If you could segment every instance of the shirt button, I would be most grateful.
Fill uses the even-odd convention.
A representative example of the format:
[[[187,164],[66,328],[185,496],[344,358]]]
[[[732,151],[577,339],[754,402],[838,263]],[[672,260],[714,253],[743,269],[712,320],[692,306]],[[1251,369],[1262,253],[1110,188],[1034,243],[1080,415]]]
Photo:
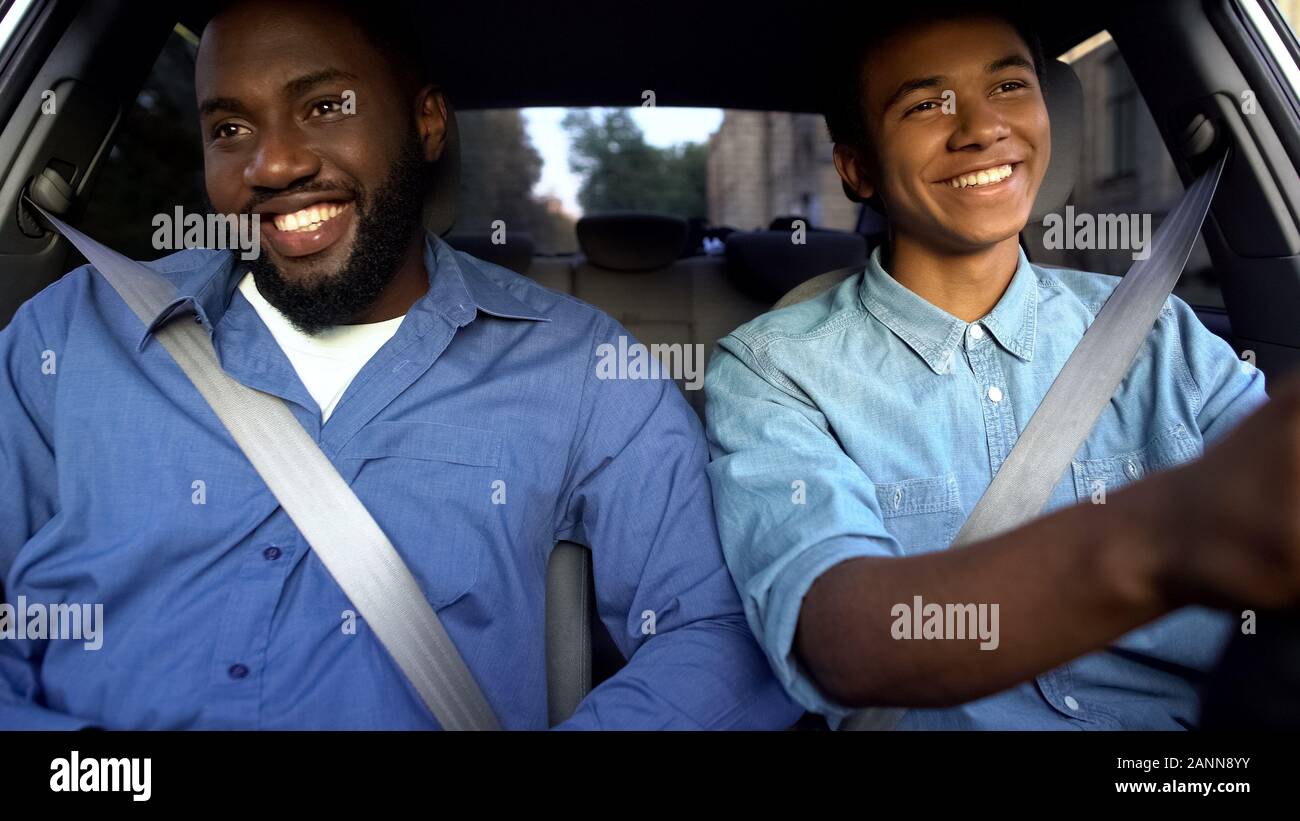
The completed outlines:
[[[269,561],[274,561],[281,557],[282,553],[281,548],[274,546],[266,548],[263,552],[264,558]]]
[[[974,340],[978,340],[982,338],[984,334],[983,328],[978,324],[972,324],[969,329],[969,335]]]
[[[1002,391],[997,386],[993,386],[988,389],[987,394],[988,398],[993,402],[996,403],[1001,401],[1003,397]]]
[[[1130,478],[1137,479],[1139,475],[1139,471],[1136,465],[1133,461],[1130,460],[1126,462],[1126,471]]]
[[[241,663],[237,663],[228,667],[228,674],[231,679],[235,680],[239,680],[247,677],[250,671],[248,667]]]
[[[1077,711],[1080,705],[1076,699],[1072,696],[1066,696],[1064,699],[1065,705],[1072,711]]]

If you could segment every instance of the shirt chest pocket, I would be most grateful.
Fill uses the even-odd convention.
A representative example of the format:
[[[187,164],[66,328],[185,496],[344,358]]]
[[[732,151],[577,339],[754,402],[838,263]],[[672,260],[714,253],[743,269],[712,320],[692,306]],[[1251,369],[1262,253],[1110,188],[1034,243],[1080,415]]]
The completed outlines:
[[[877,497],[886,528],[900,544],[906,554],[924,553],[947,548],[956,534],[962,521],[962,507],[955,473],[950,472],[938,476],[911,479],[876,485]]]
[[[464,596],[478,579],[488,524],[493,520],[494,505],[502,501],[505,482],[498,474],[505,436],[497,431],[427,422],[373,422],[358,432],[343,450],[340,461],[357,471],[351,485],[404,559],[435,607],[445,606]]]
[[[1108,456],[1074,459],[1071,464],[1078,501],[1102,502],[1106,494],[1157,471],[1192,460],[1200,455],[1201,446],[1182,422],[1167,427],[1149,440],[1145,445]]]

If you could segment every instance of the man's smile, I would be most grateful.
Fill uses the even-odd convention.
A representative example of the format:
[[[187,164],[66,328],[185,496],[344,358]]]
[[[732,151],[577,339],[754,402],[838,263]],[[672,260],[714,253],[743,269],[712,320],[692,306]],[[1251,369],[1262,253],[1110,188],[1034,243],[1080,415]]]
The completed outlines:
[[[307,256],[318,253],[334,245],[349,231],[354,221],[355,209],[350,201],[331,200],[321,201],[284,213],[276,213],[276,209],[268,209],[261,212],[263,217],[273,217],[262,223],[261,230],[272,250],[280,256],[290,258]]]

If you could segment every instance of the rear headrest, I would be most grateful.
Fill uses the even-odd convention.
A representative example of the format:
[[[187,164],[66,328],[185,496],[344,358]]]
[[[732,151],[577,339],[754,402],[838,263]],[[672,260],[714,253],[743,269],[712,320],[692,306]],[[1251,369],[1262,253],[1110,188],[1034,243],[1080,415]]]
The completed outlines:
[[[726,238],[726,275],[734,286],[748,297],[769,304],[774,303],[790,290],[806,280],[833,269],[865,265],[867,254],[866,238],[856,233],[818,230],[806,232],[804,244],[795,244],[789,231],[758,231],[733,233]]]
[[[519,232],[508,232],[504,244],[494,244],[490,234],[449,234],[444,238],[453,248],[468,253],[473,256],[522,274],[530,267],[534,253],[534,244],[530,234]]]
[[[1051,123],[1051,161],[1040,187],[1030,218],[1032,222],[1040,222],[1048,213],[1059,213],[1064,209],[1076,183],[1081,162],[1083,102],[1082,91],[1079,79],[1070,65],[1055,59],[1046,61],[1043,92]]]
[[[460,185],[461,159],[459,133],[455,112],[448,103],[447,110],[447,123],[444,152],[433,168],[430,190],[425,200],[422,221],[425,228],[439,236],[445,235],[452,227],[456,219],[458,190]]]
[[[581,250],[591,265],[616,271],[647,271],[667,267],[679,258],[686,244],[688,228],[685,220],[665,215],[638,213],[590,215],[579,219],[576,225],[576,235]]]

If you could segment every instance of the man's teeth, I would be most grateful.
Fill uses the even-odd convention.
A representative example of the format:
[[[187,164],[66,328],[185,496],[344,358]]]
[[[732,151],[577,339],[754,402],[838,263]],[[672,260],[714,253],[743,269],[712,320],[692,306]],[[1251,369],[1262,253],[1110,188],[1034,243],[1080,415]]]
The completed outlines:
[[[1011,165],[1003,165],[948,179],[946,184],[954,188],[976,187],[1000,182],[1013,174],[1013,169]]]
[[[312,231],[318,229],[321,223],[334,217],[345,209],[346,205],[322,204],[309,207],[289,214],[275,215],[274,220],[275,227],[282,231]]]

